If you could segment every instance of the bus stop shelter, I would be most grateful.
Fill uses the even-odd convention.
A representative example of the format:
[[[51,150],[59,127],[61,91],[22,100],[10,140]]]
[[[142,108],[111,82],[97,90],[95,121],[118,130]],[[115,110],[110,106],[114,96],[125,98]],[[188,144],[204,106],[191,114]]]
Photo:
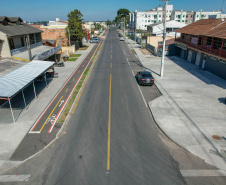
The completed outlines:
[[[34,81],[41,75],[44,75],[45,80],[47,86],[46,76],[45,72],[51,67],[53,66],[55,62],[44,61],[34,60],[15,70],[1,77],[0,78],[0,99],[7,100],[9,103],[10,108],[13,120],[15,123],[15,118],[13,113],[13,109],[11,105],[11,101],[10,100],[20,92],[22,92],[24,103],[26,108],[26,100],[23,91],[27,86],[33,83],[33,88],[35,96],[36,98],[36,93]]]

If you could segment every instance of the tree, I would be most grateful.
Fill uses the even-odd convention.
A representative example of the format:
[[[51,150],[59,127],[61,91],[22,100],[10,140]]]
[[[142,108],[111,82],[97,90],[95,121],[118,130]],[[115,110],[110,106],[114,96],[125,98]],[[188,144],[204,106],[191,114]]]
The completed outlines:
[[[94,25],[94,29],[97,30],[101,29],[101,25],[98,23],[94,22],[93,25]]]
[[[70,37],[71,41],[81,41],[84,36],[85,38],[85,33],[83,29],[83,25],[84,23],[82,18],[83,16],[79,10],[75,9],[76,10],[72,11],[67,15],[68,19],[68,28],[70,32]]]
[[[108,26],[112,25],[112,20],[111,22],[108,18],[106,22],[107,23],[107,27]]]
[[[130,11],[127,9],[121,8],[123,9],[119,9],[117,12],[117,16],[115,18],[114,23],[115,21],[117,25],[118,24],[122,22],[123,20],[124,24],[123,22],[124,25],[128,24],[129,20],[129,15]]]

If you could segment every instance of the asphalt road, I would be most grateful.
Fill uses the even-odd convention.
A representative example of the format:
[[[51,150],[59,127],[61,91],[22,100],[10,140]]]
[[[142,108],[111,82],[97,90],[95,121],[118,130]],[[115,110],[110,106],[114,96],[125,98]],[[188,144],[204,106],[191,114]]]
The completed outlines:
[[[185,179],[181,174],[179,167],[179,163],[172,158],[172,151],[166,145],[167,141],[163,142],[162,136],[152,119],[138,88],[137,83],[131,70],[131,64],[127,57],[129,51],[124,42],[120,42],[118,37],[114,28],[111,28],[103,45],[102,50],[96,63],[75,110],[61,135],[58,140],[38,156],[26,162],[21,166],[6,173],[8,175],[29,175],[29,181],[6,183],[9,184],[25,184],[62,185],[66,184],[81,185],[137,185],[149,185],[186,184]],[[152,95],[157,97],[156,92]],[[174,147],[173,151],[178,150]],[[194,181],[190,180],[193,184]]]

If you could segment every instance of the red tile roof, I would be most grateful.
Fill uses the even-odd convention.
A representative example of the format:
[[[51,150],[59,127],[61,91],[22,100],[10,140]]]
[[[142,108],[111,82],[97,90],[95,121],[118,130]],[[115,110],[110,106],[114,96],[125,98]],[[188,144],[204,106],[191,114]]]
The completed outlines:
[[[226,22],[225,22],[220,19],[203,19],[188,25],[180,29],[176,30],[176,32],[188,34],[193,35],[201,35],[220,38],[226,39]]]

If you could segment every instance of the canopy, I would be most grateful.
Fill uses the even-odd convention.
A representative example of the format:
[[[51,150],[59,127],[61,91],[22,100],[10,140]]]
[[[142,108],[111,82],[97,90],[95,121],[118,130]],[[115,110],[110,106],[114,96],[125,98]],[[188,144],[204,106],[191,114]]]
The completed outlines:
[[[1,77],[0,78],[0,97],[3,98],[10,98],[20,91],[21,90],[28,85],[35,79],[43,73],[48,70],[49,67],[53,66],[55,62],[44,61],[34,60],[23,66]]]

